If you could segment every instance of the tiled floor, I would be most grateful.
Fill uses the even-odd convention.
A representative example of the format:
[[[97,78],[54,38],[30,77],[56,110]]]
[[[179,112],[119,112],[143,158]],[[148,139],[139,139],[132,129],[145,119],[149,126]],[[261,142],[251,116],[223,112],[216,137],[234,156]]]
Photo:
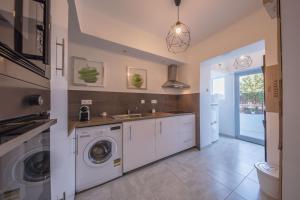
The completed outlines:
[[[76,200],[215,200],[219,199],[234,200],[254,200],[258,199],[265,200],[271,200],[260,193],[257,175],[253,165],[256,162],[264,160],[264,148],[261,146],[233,139],[225,138],[221,138],[218,142],[200,151],[193,149],[184,152],[135,171],[111,182],[77,195]]]

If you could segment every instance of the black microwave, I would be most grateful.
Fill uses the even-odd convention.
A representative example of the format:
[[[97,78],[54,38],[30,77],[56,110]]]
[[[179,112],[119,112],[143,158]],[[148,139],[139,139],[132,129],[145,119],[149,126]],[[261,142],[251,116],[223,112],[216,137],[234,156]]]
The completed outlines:
[[[29,70],[46,78],[50,79],[50,0],[1,0],[0,11],[0,56],[4,57]]]

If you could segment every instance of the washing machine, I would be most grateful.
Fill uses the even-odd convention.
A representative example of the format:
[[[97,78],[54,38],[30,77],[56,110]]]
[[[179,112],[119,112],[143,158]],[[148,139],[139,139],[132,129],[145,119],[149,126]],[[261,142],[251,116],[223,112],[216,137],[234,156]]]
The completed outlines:
[[[92,127],[80,128],[76,129],[76,193],[104,183],[123,175],[122,174],[122,124],[114,124],[112,125],[96,126]]]
[[[50,138],[49,131],[46,131],[34,137],[3,156],[0,159],[0,199],[3,200],[51,200],[50,167]]]

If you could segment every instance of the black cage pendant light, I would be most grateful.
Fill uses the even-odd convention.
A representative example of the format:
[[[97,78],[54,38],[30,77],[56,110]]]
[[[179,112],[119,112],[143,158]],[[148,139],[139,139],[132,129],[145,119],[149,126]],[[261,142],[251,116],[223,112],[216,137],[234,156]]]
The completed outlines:
[[[180,22],[179,17],[179,7],[181,3],[181,0],[174,0],[175,4],[177,7],[177,22],[173,25],[172,25],[170,30],[166,38],[166,40],[168,51],[169,51],[176,54],[177,53],[183,52],[187,50],[190,45],[191,40],[190,31],[188,27],[184,23]]]

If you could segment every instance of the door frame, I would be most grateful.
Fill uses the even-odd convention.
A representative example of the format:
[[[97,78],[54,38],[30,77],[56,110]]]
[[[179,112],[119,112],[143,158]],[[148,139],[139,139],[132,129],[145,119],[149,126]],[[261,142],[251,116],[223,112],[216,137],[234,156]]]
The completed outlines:
[[[234,74],[235,82],[234,80],[235,86],[234,85],[235,95],[235,119],[235,137],[238,139],[253,143],[258,144],[264,146],[266,141],[266,129],[264,125],[264,134],[265,138],[264,140],[260,140],[255,138],[253,138],[246,136],[240,135],[240,107],[239,109],[240,103],[240,91],[239,78],[240,76],[249,75],[260,73],[262,73],[264,78],[263,66],[258,68],[256,68],[243,71],[237,72]],[[264,111],[264,121],[266,118],[266,114]],[[265,121],[262,123],[266,123]],[[265,95],[265,90],[264,93]]]

